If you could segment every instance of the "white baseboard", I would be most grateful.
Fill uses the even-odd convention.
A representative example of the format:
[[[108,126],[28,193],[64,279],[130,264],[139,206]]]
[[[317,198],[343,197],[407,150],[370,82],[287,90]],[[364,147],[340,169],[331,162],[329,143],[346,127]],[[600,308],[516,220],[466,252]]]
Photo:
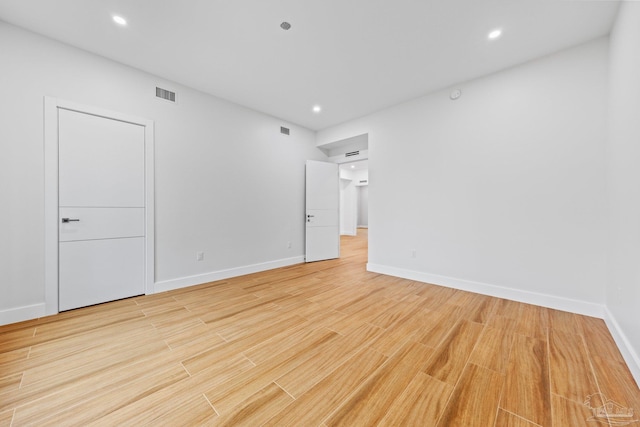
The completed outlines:
[[[203,274],[190,276],[179,278],[156,282],[154,286],[154,293],[162,292],[196,285],[225,279],[259,272],[287,266],[304,262],[304,256],[298,256],[296,257],[283,259],[223,270],[216,271]]]
[[[45,304],[43,303],[20,307],[0,311],[0,325],[4,325],[34,319],[45,316]]]
[[[605,309],[604,305],[561,297],[557,296],[526,291],[483,283],[403,269],[376,264],[368,263],[367,270],[373,272],[424,282],[476,293],[545,307],[600,318],[605,318]]]
[[[640,358],[611,312],[605,306],[605,315],[604,319],[610,332],[625,360],[629,369],[634,377],[636,383],[640,388]]]

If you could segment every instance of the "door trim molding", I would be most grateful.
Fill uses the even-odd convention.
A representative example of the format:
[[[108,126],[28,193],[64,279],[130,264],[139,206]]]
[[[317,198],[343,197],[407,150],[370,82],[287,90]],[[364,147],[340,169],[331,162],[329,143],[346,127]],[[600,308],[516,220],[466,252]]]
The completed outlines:
[[[45,96],[44,101],[44,172],[45,184],[44,189],[45,255],[45,315],[57,314],[59,309],[58,300],[59,257],[58,236],[58,173],[58,109],[64,109],[144,126],[145,148],[145,294],[154,294],[155,272],[155,257],[154,250],[155,246],[154,205],[154,122],[151,120],[69,101]]]

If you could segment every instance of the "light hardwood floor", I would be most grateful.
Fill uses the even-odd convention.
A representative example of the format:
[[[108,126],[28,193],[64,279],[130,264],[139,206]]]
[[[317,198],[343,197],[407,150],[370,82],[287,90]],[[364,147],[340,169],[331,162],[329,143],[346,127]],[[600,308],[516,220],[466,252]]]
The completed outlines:
[[[359,230],[359,236],[343,238],[342,259],[294,266],[160,294],[129,299],[68,312],[46,318],[0,327],[0,426],[120,425],[375,426],[595,426],[586,398],[592,407],[601,406],[603,395],[640,415],[640,393],[602,320],[534,306],[366,272],[366,230]]]

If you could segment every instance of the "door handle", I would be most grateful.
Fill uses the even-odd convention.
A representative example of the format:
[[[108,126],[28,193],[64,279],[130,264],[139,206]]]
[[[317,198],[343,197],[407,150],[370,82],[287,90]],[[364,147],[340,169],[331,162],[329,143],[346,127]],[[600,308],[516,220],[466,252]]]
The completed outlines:
[[[313,215],[309,215],[308,213],[307,218],[311,218],[316,216]]]
[[[75,222],[79,222],[80,220],[81,219],[69,218],[62,218],[61,221],[63,223]]]

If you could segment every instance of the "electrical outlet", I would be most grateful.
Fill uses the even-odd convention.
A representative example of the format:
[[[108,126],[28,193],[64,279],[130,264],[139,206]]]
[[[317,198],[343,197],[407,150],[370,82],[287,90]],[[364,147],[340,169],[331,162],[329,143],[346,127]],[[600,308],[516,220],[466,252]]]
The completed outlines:
[[[290,249],[291,249],[292,245],[290,241],[288,242],[287,243],[287,248]]]
[[[200,251],[196,253],[196,260],[199,261],[203,261],[204,259],[204,252]]]
[[[412,250],[411,253],[411,258],[414,258],[415,260],[417,253],[417,251],[416,250]]]

